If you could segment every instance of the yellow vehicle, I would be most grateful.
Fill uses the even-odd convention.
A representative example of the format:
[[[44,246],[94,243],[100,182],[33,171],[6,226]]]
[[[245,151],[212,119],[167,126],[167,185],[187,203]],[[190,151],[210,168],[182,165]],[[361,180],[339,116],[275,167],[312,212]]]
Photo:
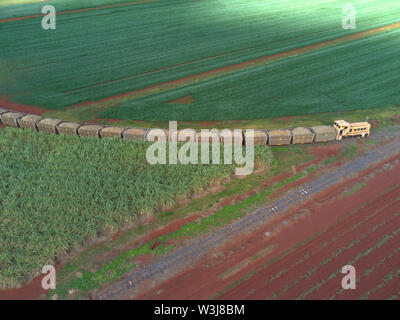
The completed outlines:
[[[360,122],[350,123],[344,120],[337,120],[334,122],[334,126],[337,132],[336,140],[340,140],[344,137],[355,137],[359,136],[363,137],[367,137],[370,135],[370,131],[371,125],[367,122]]]

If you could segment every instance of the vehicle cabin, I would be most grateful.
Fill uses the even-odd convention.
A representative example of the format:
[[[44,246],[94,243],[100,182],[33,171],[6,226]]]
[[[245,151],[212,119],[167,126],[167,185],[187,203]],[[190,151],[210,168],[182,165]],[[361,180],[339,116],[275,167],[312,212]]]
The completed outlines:
[[[344,137],[357,137],[355,136],[368,137],[370,133],[370,131],[371,125],[367,122],[360,122],[350,123],[346,121],[342,120],[337,120],[334,122],[334,126],[337,132],[337,137],[335,139],[340,140]]]

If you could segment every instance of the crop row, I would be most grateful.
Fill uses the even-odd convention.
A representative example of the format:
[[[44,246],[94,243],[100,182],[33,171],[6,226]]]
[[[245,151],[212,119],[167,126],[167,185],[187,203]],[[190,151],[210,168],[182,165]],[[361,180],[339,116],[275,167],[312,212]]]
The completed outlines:
[[[145,141],[120,139],[98,139],[91,137],[82,140],[78,136],[56,135],[10,128],[0,130],[0,260],[0,287],[14,287],[25,283],[40,272],[43,265],[51,264],[71,250],[102,234],[117,230],[150,215],[156,210],[174,205],[176,199],[184,199],[214,183],[228,179],[234,171],[234,165],[183,165],[179,163],[175,165],[150,165],[146,159],[146,151],[151,143]],[[269,148],[262,148],[264,156]]]
[[[77,135],[85,137],[89,137],[106,138],[110,137],[130,139],[138,139],[144,141],[153,141],[158,139],[161,130],[165,137],[166,141],[171,140],[173,131],[168,131],[164,129],[132,128],[115,127],[96,124],[90,124],[78,123],[52,118],[43,118],[40,116],[32,114],[28,114],[0,108],[0,123],[12,127],[39,131],[56,134]],[[254,130],[253,142],[257,145],[268,145],[273,146],[295,144],[304,144],[316,142],[320,142],[335,141],[337,133],[333,126],[316,126],[309,128],[299,127],[292,130],[287,129],[279,130]],[[234,131],[207,130],[198,132],[192,131],[187,133],[176,130],[177,142],[193,141],[204,142],[239,143],[240,145],[248,143],[248,139],[252,138],[248,130],[235,129]]]
[[[1,23],[0,42],[4,44],[0,56],[0,93],[9,95],[13,101],[55,110],[88,101],[97,101],[202,73],[252,60],[318,44],[355,33],[341,27],[341,7],[346,1],[311,2],[299,1],[258,1],[254,0],[198,1],[162,0],[138,5],[58,16],[56,32],[47,32],[41,29],[39,19]],[[392,31],[364,39],[355,39],[346,44],[292,57],[263,66],[174,88],[144,97],[128,99],[115,108],[107,109],[101,116],[105,118],[157,120],[250,119],[374,107],[400,104],[396,89],[398,56],[398,32]],[[366,3],[360,0],[352,2],[357,8],[357,33],[391,24],[398,21],[396,15],[397,1],[370,1]],[[188,95],[193,94],[193,104],[167,103]]]

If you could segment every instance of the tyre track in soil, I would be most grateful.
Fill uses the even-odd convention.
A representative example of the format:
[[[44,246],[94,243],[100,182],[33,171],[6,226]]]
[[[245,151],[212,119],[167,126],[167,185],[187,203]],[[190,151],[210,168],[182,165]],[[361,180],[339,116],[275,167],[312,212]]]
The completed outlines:
[[[158,262],[138,271],[105,289],[94,297],[98,299],[115,299],[122,296],[132,297],[137,294],[136,288],[146,280],[153,280],[157,277],[168,274],[171,278],[178,269],[186,267],[193,264],[204,256],[206,252],[220,245],[225,241],[243,232],[250,230],[268,221],[270,217],[274,216],[278,213],[286,211],[293,206],[298,205],[327,188],[334,185],[340,181],[365,170],[369,167],[390,157],[398,153],[400,145],[399,139],[395,139],[393,142],[386,144],[366,153],[358,159],[352,161],[321,176],[311,183],[305,184],[302,188],[289,193],[271,205],[261,208],[251,213],[229,225],[222,227],[218,231],[193,240],[186,245],[173,251]]]
[[[246,242],[247,239],[240,239],[244,244],[245,250],[239,250],[240,258],[237,254],[234,259],[225,259],[216,266],[204,268],[203,266],[194,269],[178,277],[172,279],[165,284],[162,284],[162,293],[156,296],[157,299],[178,298],[193,299],[205,299],[211,296],[207,292],[219,291],[224,289],[236,279],[240,279],[240,274],[246,274],[246,270],[264,270],[263,259],[253,263],[249,267],[239,271],[234,277],[230,277],[225,281],[217,278],[218,282],[206,282],[200,277],[194,278],[195,274],[209,273],[219,275],[249,256],[267,247],[272,244],[279,244],[288,242],[285,236],[289,233],[294,233],[296,228],[302,228],[302,223],[309,223],[303,220],[296,225],[291,225],[289,229],[284,231],[274,239],[265,239],[265,230],[249,235],[255,243]],[[305,251],[309,254],[317,251],[313,243],[303,245],[290,256],[292,260],[294,254],[299,259],[303,257]],[[274,264],[269,267],[269,274],[263,280],[268,279],[271,274],[277,274],[286,267],[288,267],[287,262],[279,260]],[[353,223],[360,222],[360,217],[356,213],[349,217],[346,221],[349,226],[348,231],[350,230]],[[353,202],[351,209],[355,209],[362,203]],[[138,298],[154,298],[154,295],[145,295]],[[179,287],[183,287],[188,294],[184,296]],[[333,225],[328,222],[329,229],[333,229],[337,225]],[[260,284],[260,280],[256,280],[254,288]],[[219,249],[227,252],[230,248],[225,249]],[[341,216],[339,220],[344,220]],[[325,227],[321,225],[321,230]],[[340,227],[335,229],[340,231]],[[265,285],[266,281],[261,281]],[[157,291],[157,288],[151,291]],[[275,256],[279,255],[274,252]],[[287,247],[291,247],[290,243]],[[342,209],[338,208],[339,212]]]
[[[257,299],[264,299],[275,291],[275,293],[280,291],[276,289],[282,289],[288,284],[288,279],[297,278],[299,274],[303,275],[307,271],[316,265],[314,263],[311,268],[307,264],[311,259],[304,259],[304,256],[316,257],[313,260],[320,262],[328,257],[339,248],[344,247],[351,241],[351,236],[349,233],[354,222],[359,222],[359,214],[351,216],[351,219],[344,219],[338,224],[334,226],[315,238],[304,246],[298,248],[291,254],[282,259],[277,262],[265,267],[252,278],[242,283],[220,298],[228,299],[240,296],[245,296],[247,292],[256,288],[260,288],[260,283],[263,283],[264,288],[262,288],[246,298]],[[327,235],[337,236],[340,230],[343,235],[339,240],[333,243],[336,248],[326,247],[327,242],[320,238],[329,236]],[[327,255],[323,258],[318,256],[321,252]],[[322,244],[316,249],[315,241]],[[265,292],[265,286],[268,286],[270,293]],[[347,228],[343,231],[343,222]],[[379,218],[379,216],[374,215],[373,218]],[[331,236],[329,240],[333,238]]]

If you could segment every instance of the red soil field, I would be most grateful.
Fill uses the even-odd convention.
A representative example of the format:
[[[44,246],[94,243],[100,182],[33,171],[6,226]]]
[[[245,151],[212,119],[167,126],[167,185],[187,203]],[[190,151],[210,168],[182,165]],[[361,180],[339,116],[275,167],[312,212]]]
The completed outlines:
[[[362,205],[363,201],[373,198],[373,203],[357,212],[351,219],[344,220],[321,235],[317,237],[305,247],[297,250],[281,261],[281,264],[274,264],[265,269],[249,281],[245,281],[239,286],[222,297],[229,298],[242,296],[248,298],[264,299],[269,295],[283,289],[287,285],[304,275],[306,271],[313,269],[339,248],[349,244],[363,234],[364,228],[372,227],[382,222],[388,215],[392,220],[392,224],[389,224],[389,228],[396,228],[399,224],[399,217],[392,217],[400,209],[400,204],[397,199],[381,212],[379,210],[394,199],[395,195],[400,194],[399,187],[381,197],[373,197],[377,190],[382,190],[382,180],[390,177],[388,172],[380,181],[376,180],[361,191],[366,195],[361,198],[359,194],[321,207],[313,213],[328,215],[336,215],[340,213],[347,213],[358,209],[357,205]],[[356,244],[345,254],[340,254],[335,260],[321,268],[309,278],[305,277],[295,286],[278,298],[284,299],[294,299],[318,282],[325,279],[340,267],[346,264],[357,254],[375,243],[381,235],[387,234],[390,230],[380,229],[379,233]],[[329,287],[323,286],[309,298],[315,299],[328,298],[331,292]],[[281,272],[289,266],[296,266],[290,272],[266,285],[265,281],[273,275]],[[350,228],[363,218],[375,214],[375,217],[352,233]],[[333,243],[329,243],[329,239],[336,237],[340,234],[347,234],[347,237]],[[358,272],[363,273],[365,260],[360,259],[356,266]],[[335,293],[341,281],[334,278],[330,282]],[[313,254],[312,258],[309,258],[300,264],[298,260],[308,254]],[[380,260],[375,256],[369,256],[368,262],[372,264]],[[321,249],[320,244],[329,244],[329,246]],[[371,287],[371,281],[363,284]],[[398,166],[397,171],[391,174],[400,174]],[[252,295],[247,294],[252,289]],[[389,250],[394,248],[389,246]]]
[[[320,299],[328,298],[330,293],[340,289],[341,275],[339,269],[353,259],[357,253],[361,253],[373,246],[381,238],[397,229],[399,224],[394,224],[400,221],[399,217],[393,216],[400,207],[399,201],[397,201],[381,212],[380,208],[385,205],[385,201],[392,200],[393,194],[399,193],[400,188],[396,188],[393,193],[376,200],[370,207],[366,207],[348,221],[346,220],[325,233],[308,248],[297,250],[294,254],[283,260],[280,266],[274,266],[275,270],[268,268],[255,278],[259,278],[263,273],[267,279],[275,272],[279,273],[286,268],[292,267],[290,271],[271,283],[248,297],[253,298],[266,298],[265,293],[270,296],[272,292],[278,295],[288,284],[294,286],[285,293],[279,295],[279,299],[295,299],[302,296],[309,298]],[[396,242],[392,239],[372,254],[362,258],[354,264],[359,275],[368,266],[378,261],[379,251],[383,250],[385,254],[392,249]],[[369,220],[353,231],[351,227],[361,221],[360,215],[367,216],[374,213],[374,218]],[[307,296],[306,291],[322,281],[328,281],[314,291],[313,295]],[[377,225],[383,221],[391,222],[373,232],[369,230]],[[367,236],[362,241],[357,242],[363,235]],[[306,273],[311,270],[315,270],[310,276]],[[303,256],[311,256],[303,262]],[[319,268],[318,265],[324,262],[328,262]],[[327,279],[331,274],[336,275],[328,280]],[[334,285],[325,287],[328,283]],[[338,257],[331,257],[339,253]],[[333,237],[337,241],[331,241]],[[366,285],[371,286],[370,282]]]
[[[4,290],[0,290],[0,300],[28,300],[35,299],[41,296],[42,295],[47,293],[47,290],[44,290],[41,285],[41,282],[44,275],[40,275],[37,277],[31,282],[27,285],[17,289]]]
[[[303,204],[281,219],[277,219],[247,236],[225,245],[214,252],[223,254],[234,252],[229,256],[215,258],[212,253],[191,269],[185,271],[140,295],[138,299],[208,299],[220,293],[219,298],[226,299],[265,299],[273,294],[282,293],[277,298],[282,299],[297,298],[313,286],[323,281],[320,287],[301,298],[325,299],[333,296],[338,299],[358,298],[382,282],[386,274],[400,268],[398,253],[392,251],[398,247],[399,233],[394,233],[400,226],[400,186],[399,182],[400,166],[398,162],[392,169],[378,173],[367,182],[366,186],[348,197],[342,197],[343,184],[318,196],[312,202]],[[357,274],[362,279],[357,284],[359,289],[340,292],[342,275],[340,269],[359,254],[374,246],[382,237],[386,242],[366,255],[361,257],[354,262]],[[393,280],[369,297],[378,296],[387,298],[399,291],[399,285],[393,285]],[[265,256],[251,261],[249,257],[272,245],[276,247]],[[391,255],[390,262],[388,257],[384,265],[378,265],[372,273],[362,276],[367,269]],[[234,266],[240,265],[244,260],[248,263],[226,277],[220,277]],[[295,222],[289,219],[305,209],[309,212]],[[317,269],[308,277],[304,274],[314,268]],[[277,260],[265,265],[272,257]],[[363,175],[370,174],[374,170],[367,170]],[[307,242],[293,249],[301,241]],[[270,237],[265,236],[266,231],[270,232]],[[240,282],[236,286],[232,284],[236,281]],[[288,284],[291,288],[285,290]]]
[[[35,114],[40,115],[47,111],[45,110],[34,106],[26,105],[25,105],[9,101],[4,97],[0,97],[0,107],[1,107],[15,111],[19,111],[19,112]]]

